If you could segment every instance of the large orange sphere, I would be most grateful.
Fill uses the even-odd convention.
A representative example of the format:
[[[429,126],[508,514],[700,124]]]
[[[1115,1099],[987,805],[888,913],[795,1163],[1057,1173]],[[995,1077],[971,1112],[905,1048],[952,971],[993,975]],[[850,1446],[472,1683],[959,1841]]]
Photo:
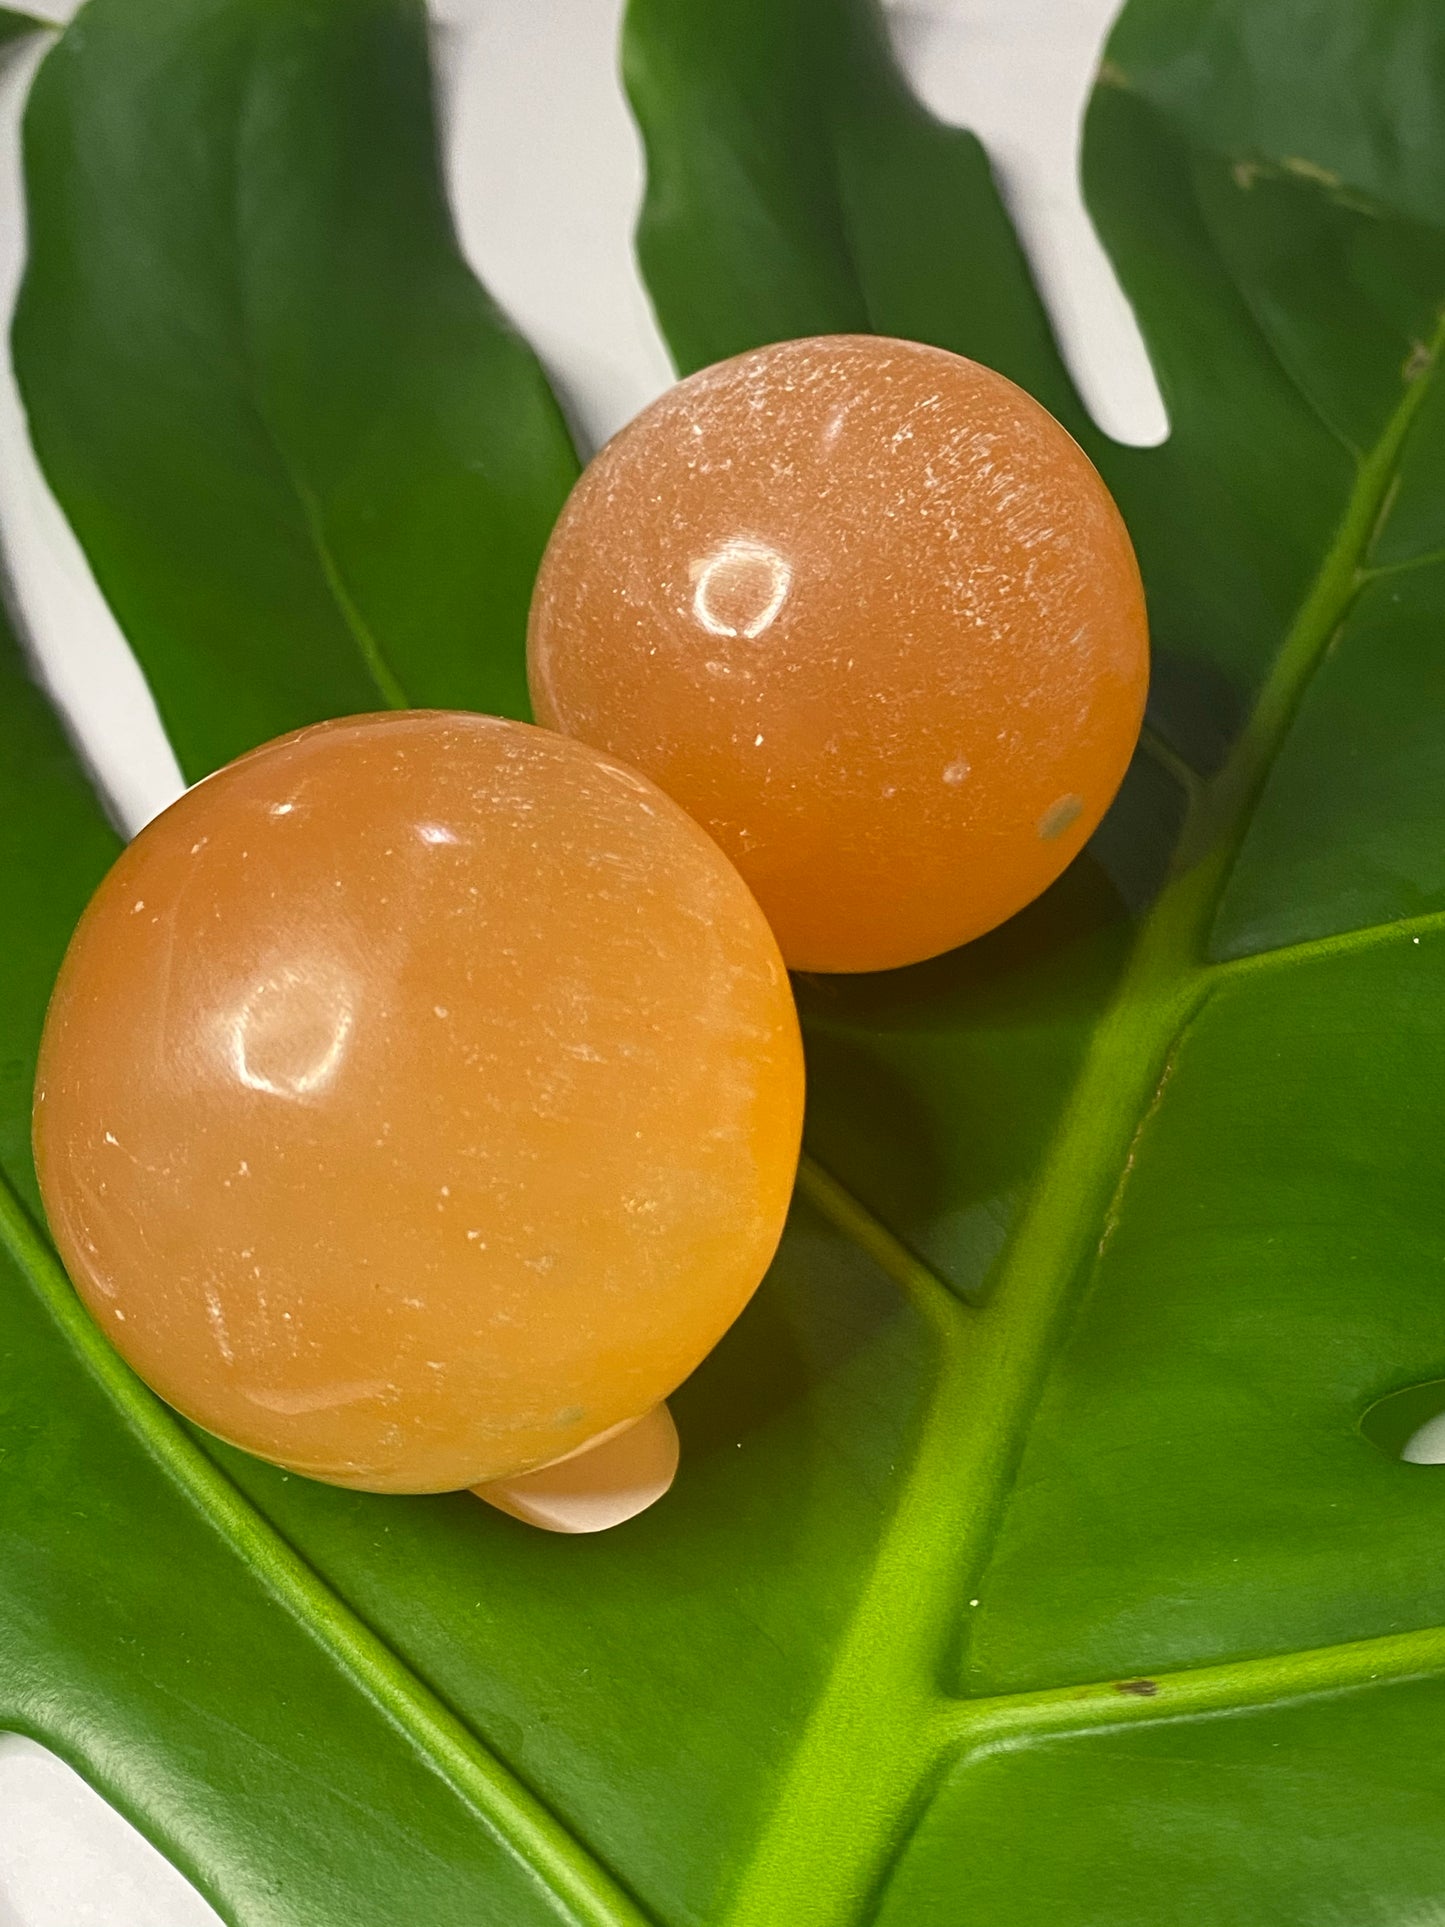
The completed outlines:
[[[688,809],[729,853],[760,899],[792,967],[819,971],[879,969],[923,959],[984,933],[1038,895],[1076,853],[1112,800],[1137,739],[1147,682],[1147,632],[1141,582],[1125,526],[1095,469],[1062,427],[1022,390],[992,371],[940,349],[878,337],[825,337],[770,346],[709,368],[674,387],[608,444],[577,484],[549,544],[535,591],[529,635],[529,679],[538,720],[628,759]]]
[[[65,959],[46,1023],[37,1088],[34,1143],[49,1221],[79,1291],[101,1326],[149,1385],[208,1430],[265,1458],[337,1484],[398,1492],[460,1488],[548,1463],[655,1406],[711,1348],[756,1287],[777,1244],[794,1176],[803,1096],[800,1045],[786,974],[763,915],[718,847],[652,784],[603,753],[540,730],[478,716],[417,712],[328,723],[265,746],[191,790],[126,849],[85,913]]]

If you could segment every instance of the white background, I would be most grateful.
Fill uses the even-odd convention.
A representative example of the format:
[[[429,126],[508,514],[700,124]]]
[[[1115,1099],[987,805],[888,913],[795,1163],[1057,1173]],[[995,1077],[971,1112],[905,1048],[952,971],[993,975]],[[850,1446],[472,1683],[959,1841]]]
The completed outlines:
[[[671,371],[632,260],[630,238],[641,190],[641,153],[615,74],[620,0],[434,0],[449,174],[464,247],[477,271],[543,357],[585,447],[595,447],[669,383]],[[973,128],[988,145],[1080,389],[1102,427],[1125,441],[1157,442],[1167,424],[1134,323],[1084,215],[1075,180],[1079,116],[1116,0],[898,0],[888,11],[898,49],[918,90],[937,114]],[[178,793],[181,782],[146,687],[30,454],[8,359],[0,370],[0,547],[10,568],[25,637],[125,827],[136,828]],[[211,1927],[217,1918],[187,1883],[65,1766],[32,1742],[0,1734],[0,1927]],[[19,114],[36,56],[11,67],[0,91],[0,313],[9,314],[25,248],[18,156]],[[76,5],[52,3],[48,11],[69,17]]]

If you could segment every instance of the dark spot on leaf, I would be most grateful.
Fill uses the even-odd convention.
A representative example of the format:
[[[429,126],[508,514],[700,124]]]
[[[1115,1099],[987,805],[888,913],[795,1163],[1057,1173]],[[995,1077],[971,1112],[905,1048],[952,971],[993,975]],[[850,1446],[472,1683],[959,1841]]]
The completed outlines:
[[[1150,1698],[1156,1696],[1159,1690],[1157,1682],[1147,1678],[1136,1678],[1115,1683],[1115,1690],[1120,1693],[1141,1698]]]

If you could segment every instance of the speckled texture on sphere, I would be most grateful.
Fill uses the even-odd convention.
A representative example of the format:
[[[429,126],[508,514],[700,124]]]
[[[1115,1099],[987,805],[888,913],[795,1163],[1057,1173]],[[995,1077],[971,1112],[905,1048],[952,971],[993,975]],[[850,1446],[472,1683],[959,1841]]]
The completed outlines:
[[[344,1485],[401,1492],[460,1488],[549,1461],[652,1407],[698,1363],[744,1306],[776,1248],[794,1175],[803,1098],[800,1045],[786,974],[760,910],[712,841],[649,783],[602,753],[536,729],[477,716],[414,712],[328,723],[264,747],[191,790],[125,851],[86,912],[63,965],[44,1034],[34,1123],[38,1164],[49,1220],[82,1298],[124,1355],[161,1395],[219,1436],[288,1467]]]
[[[1001,375],[939,349],[878,337],[826,337],[763,348],[699,373],[667,393],[601,451],[570,497],[542,564],[529,629],[530,682],[538,720],[628,758],[707,826],[753,886],[794,968],[861,971],[917,961],[984,933],[1039,894],[1081,847],[1115,794],[1138,735],[1148,675],[1143,592],[1128,535],[1105,487],[1082,451],[1045,410]]]

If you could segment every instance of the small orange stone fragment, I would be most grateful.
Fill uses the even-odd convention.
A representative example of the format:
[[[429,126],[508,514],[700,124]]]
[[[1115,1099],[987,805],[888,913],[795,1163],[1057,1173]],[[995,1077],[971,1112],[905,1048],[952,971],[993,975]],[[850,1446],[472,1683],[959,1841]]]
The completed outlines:
[[[1138,736],[1148,675],[1145,605],[1130,538],[1087,456],[1045,410],[1001,375],[940,349],[879,337],[824,337],[769,346],[700,372],[662,396],[599,453],[570,498],[545,555],[530,616],[529,675],[538,720],[628,759],[689,810],[733,858],[769,916],[790,966],[814,971],[871,970],[914,962],[981,935],[1038,896],[1081,848],[1116,792]]]
[[[458,1489],[529,1472],[649,1413],[713,1346],[757,1286],[778,1241],[796,1166],[803,1094],[800,1044],[786,973],[761,911],[713,841],[648,781],[601,752],[528,726],[471,715],[412,712],[328,723],[267,745],[197,786],[141,833],[99,888],[66,954],[44,1031],[33,1129],[41,1185],[54,1234],[84,1302],[127,1360],[165,1398],[214,1434],[289,1468],[342,1485],[389,1491]]]

